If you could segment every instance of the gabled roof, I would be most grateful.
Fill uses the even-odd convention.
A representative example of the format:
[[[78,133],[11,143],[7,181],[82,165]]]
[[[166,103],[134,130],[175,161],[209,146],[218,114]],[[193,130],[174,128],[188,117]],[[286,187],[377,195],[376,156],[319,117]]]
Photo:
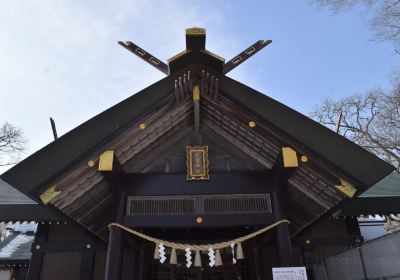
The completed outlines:
[[[108,137],[128,124],[134,122],[147,114],[163,101],[173,89],[173,79],[167,77],[132,96],[89,120],[46,146],[1,175],[1,178],[18,189],[26,193],[46,183],[59,174],[66,168],[88,153],[96,146],[105,141]],[[347,175],[365,186],[371,186],[393,171],[394,167],[354,143],[296,111],[277,101],[224,75],[220,82],[221,90],[230,98],[234,100],[259,116],[264,120],[298,141],[302,145],[319,155],[334,166],[342,171]]]
[[[297,232],[334,207],[344,201],[344,194],[335,188],[341,178],[356,186],[358,195],[393,171],[394,167],[336,133],[294,110],[224,75],[221,65],[213,69],[213,64],[205,65],[201,64],[201,60],[187,60],[186,57],[200,57],[192,50],[190,54],[186,54],[174,61],[177,65],[182,61],[184,69],[174,71],[174,73],[94,117],[53,142],[1,175],[2,179],[39,202],[39,195],[51,186],[57,185],[63,193],[51,201],[52,206],[77,221],[99,236],[111,219],[111,196],[106,182],[100,173],[86,165],[88,159],[95,159],[106,149],[114,149],[124,170],[135,172],[146,172],[146,166],[136,167],[147,163],[150,164],[168,150],[168,143],[190,136],[193,131],[193,102],[191,98],[191,83],[201,84],[200,116],[202,124],[201,132],[208,130],[217,135],[227,144],[231,144],[261,165],[264,171],[271,169],[276,162],[282,146],[289,146],[311,158],[310,163],[303,164],[296,169],[288,180],[288,191],[284,202],[291,206],[290,217],[292,221],[293,232]],[[257,125],[254,129],[247,127],[250,120],[256,121]],[[140,123],[145,123],[149,128],[145,130],[138,129]]]

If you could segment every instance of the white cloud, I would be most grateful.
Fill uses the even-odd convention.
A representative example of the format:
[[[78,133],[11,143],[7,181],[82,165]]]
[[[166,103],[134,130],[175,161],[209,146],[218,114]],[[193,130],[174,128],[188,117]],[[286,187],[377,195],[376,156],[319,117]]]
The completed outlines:
[[[0,11],[0,103],[0,122],[8,121],[22,128],[29,142],[28,155],[52,141],[52,135],[48,118],[52,116],[56,121],[57,127],[61,135],[95,115],[163,77],[163,76],[117,44],[117,40],[132,40],[164,61],[185,48],[184,28],[200,26],[208,29],[207,45],[210,50],[223,55],[231,55],[243,48],[230,32],[227,37],[226,15],[222,12],[229,9],[229,5],[218,9],[212,9],[202,2],[195,5],[182,1],[94,1],[90,3],[81,1],[15,1],[4,2]]]

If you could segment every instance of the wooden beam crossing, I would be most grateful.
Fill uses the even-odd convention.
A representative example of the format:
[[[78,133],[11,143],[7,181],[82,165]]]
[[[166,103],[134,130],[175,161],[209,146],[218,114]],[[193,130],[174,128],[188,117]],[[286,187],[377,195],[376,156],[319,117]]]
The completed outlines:
[[[124,42],[120,41],[118,43],[122,46],[136,55],[160,71],[167,75],[169,75],[169,69],[168,65],[157,58],[148,52],[144,50],[135,44],[129,41]]]
[[[224,65],[223,70],[223,74],[226,74],[232,70],[252,56],[259,51],[272,42],[272,40],[259,40],[251,46],[232,59],[226,63]]]

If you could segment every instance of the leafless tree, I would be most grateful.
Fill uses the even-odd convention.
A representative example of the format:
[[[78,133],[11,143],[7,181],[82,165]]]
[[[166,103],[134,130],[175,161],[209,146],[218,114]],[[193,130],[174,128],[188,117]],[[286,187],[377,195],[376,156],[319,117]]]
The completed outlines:
[[[387,93],[380,89],[371,90],[364,94],[357,94],[338,100],[326,99],[311,112],[310,116],[319,122],[335,130],[338,123],[338,115],[342,115],[338,128],[338,132],[349,139],[387,161],[400,169],[400,85],[396,85],[391,93]]]
[[[389,41],[393,43],[396,52],[400,54],[400,0],[310,0],[314,3],[322,7],[327,7],[335,13],[346,11],[358,5],[366,7],[367,17],[369,20],[372,28],[375,32],[375,39],[383,41]]]
[[[0,128],[0,166],[3,166],[18,163],[19,159],[25,148],[26,141],[23,134],[22,130],[14,126],[7,122],[5,122]]]

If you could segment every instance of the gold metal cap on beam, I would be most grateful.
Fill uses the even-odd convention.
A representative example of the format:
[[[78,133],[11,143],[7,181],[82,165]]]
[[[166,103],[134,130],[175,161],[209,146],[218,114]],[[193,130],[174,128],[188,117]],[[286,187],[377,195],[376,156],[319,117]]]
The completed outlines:
[[[222,57],[210,51],[206,50],[202,50],[202,52],[203,52],[223,62],[225,62],[225,59]]]
[[[98,171],[112,171],[113,169],[114,155],[114,151],[105,151],[100,157],[98,169]]]
[[[282,147],[282,151],[283,161],[284,167],[298,167],[298,160],[296,151],[289,147]]]
[[[192,27],[194,28],[190,28],[186,29],[186,35],[193,36],[202,36],[206,35],[206,29],[197,27]]]
[[[336,188],[346,195],[347,197],[351,198],[356,194],[357,190],[354,186],[345,180],[341,178],[339,178],[341,185],[340,186],[336,186]]]
[[[256,126],[256,122],[254,121],[249,121],[248,126],[251,128],[255,128]]]
[[[199,101],[200,99],[200,89],[198,85],[195,85],[193,88],[193,100],[195,101]]]
[[[41,201],[46,205],[47,204],[53,199],[58,196],[61,192],[62,191],[56,191],[56,186],[52,186],[43,193],[40,196]]]
[[[300,160],[304,163],[308,162],[308,157],[306,155],[302,155],[300,158]]]

